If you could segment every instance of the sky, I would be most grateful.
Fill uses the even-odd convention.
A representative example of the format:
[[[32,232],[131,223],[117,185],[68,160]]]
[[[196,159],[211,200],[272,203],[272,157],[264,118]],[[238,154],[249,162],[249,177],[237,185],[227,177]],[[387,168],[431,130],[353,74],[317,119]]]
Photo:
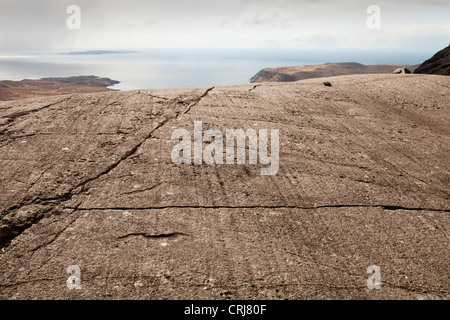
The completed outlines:
[[[257,49],[261,48],[280,49],[343,49],[421,51],[435,52],[449,45],[450,41],[450,0],[344,0],[340,1],[324,0],[143,0],[0,0],[0,53],[11,53],[64,52],[90,50],[171,48],[236,48]],[[69,5],[77,5],[80,9],[80,29],[68,29],[66,20],[72,16],[66,12]],[[380,29],[368,29],[367,22],[371,15],[366,11],[370,4],[380,7]]]

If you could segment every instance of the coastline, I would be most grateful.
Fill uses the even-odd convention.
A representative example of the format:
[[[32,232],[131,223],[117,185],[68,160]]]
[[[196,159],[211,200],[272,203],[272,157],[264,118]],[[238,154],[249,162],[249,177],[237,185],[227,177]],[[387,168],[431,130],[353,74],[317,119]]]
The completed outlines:
[[[38,79],[25,79],[18,81],[6,80],[0,81],[0,101],[18,100],[28,98],[78,93],[88,93],[108,91],[120,91],[111,87],[121,82],[119,81],[108,78],[91,75],[89,76],[83,76],[61,77],[56,78],[50,77]]]

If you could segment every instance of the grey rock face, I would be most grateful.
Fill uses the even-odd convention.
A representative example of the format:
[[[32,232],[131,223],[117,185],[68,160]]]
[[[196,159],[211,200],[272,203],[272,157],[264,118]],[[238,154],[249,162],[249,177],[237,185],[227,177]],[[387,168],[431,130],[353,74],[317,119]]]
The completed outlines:
[[[448,279],[448,230],[450,219],[448,160],[450,156],[450,87],[446,76],[388,74],[328,77],[333,86],[325,87],[322,79],[294,82],[200,88],[110,92],[46,97],[0,103],[0,299],[396,299],[447,299],[450,291]],[[173,131],[182,128],[192,133],[194,121],[202,121],[204,130],[216,129],[223,133],[228,129],[279,129],[280,166],[276,176],[260,175],[261,165],[174,165],[170,155],[177,142],[172,141]],[[366,269],[372,265],[380,266],[382,290],[368,290]],[[68,267],[81,272],[80,289],[68,289]]]

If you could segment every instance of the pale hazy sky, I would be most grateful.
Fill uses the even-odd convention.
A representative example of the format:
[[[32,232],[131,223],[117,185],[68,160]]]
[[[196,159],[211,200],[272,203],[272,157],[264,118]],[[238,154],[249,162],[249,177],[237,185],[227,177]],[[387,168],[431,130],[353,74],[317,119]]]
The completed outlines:
[[[145,1],[131,0],[0,0],[0,53],[55,52],[101,49],[182,48],[235,48],[346,49],[388,49],[418,51],[437,51],[450,43],[450,0],[345,0],[341,1],[323,0],[203,0],[149,0]],[[69,30],[66,26],[66,21],[69,16],[66,12],[67,7],[73,4],[81,7],[81,30]],[[368,30],[366,23],[369,14],[365,11],[369,5],[378,5],[381,9],[381,30]]]

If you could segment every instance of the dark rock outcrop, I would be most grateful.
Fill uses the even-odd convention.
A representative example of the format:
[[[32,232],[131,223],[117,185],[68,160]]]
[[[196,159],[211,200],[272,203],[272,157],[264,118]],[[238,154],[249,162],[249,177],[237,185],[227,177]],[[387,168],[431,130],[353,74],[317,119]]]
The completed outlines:
[[[450,44],[449,46],[436,53],[433,57],[427,60],[418,67],[413,73],[420,74],[429,74],[446,75],[450,75]]]

